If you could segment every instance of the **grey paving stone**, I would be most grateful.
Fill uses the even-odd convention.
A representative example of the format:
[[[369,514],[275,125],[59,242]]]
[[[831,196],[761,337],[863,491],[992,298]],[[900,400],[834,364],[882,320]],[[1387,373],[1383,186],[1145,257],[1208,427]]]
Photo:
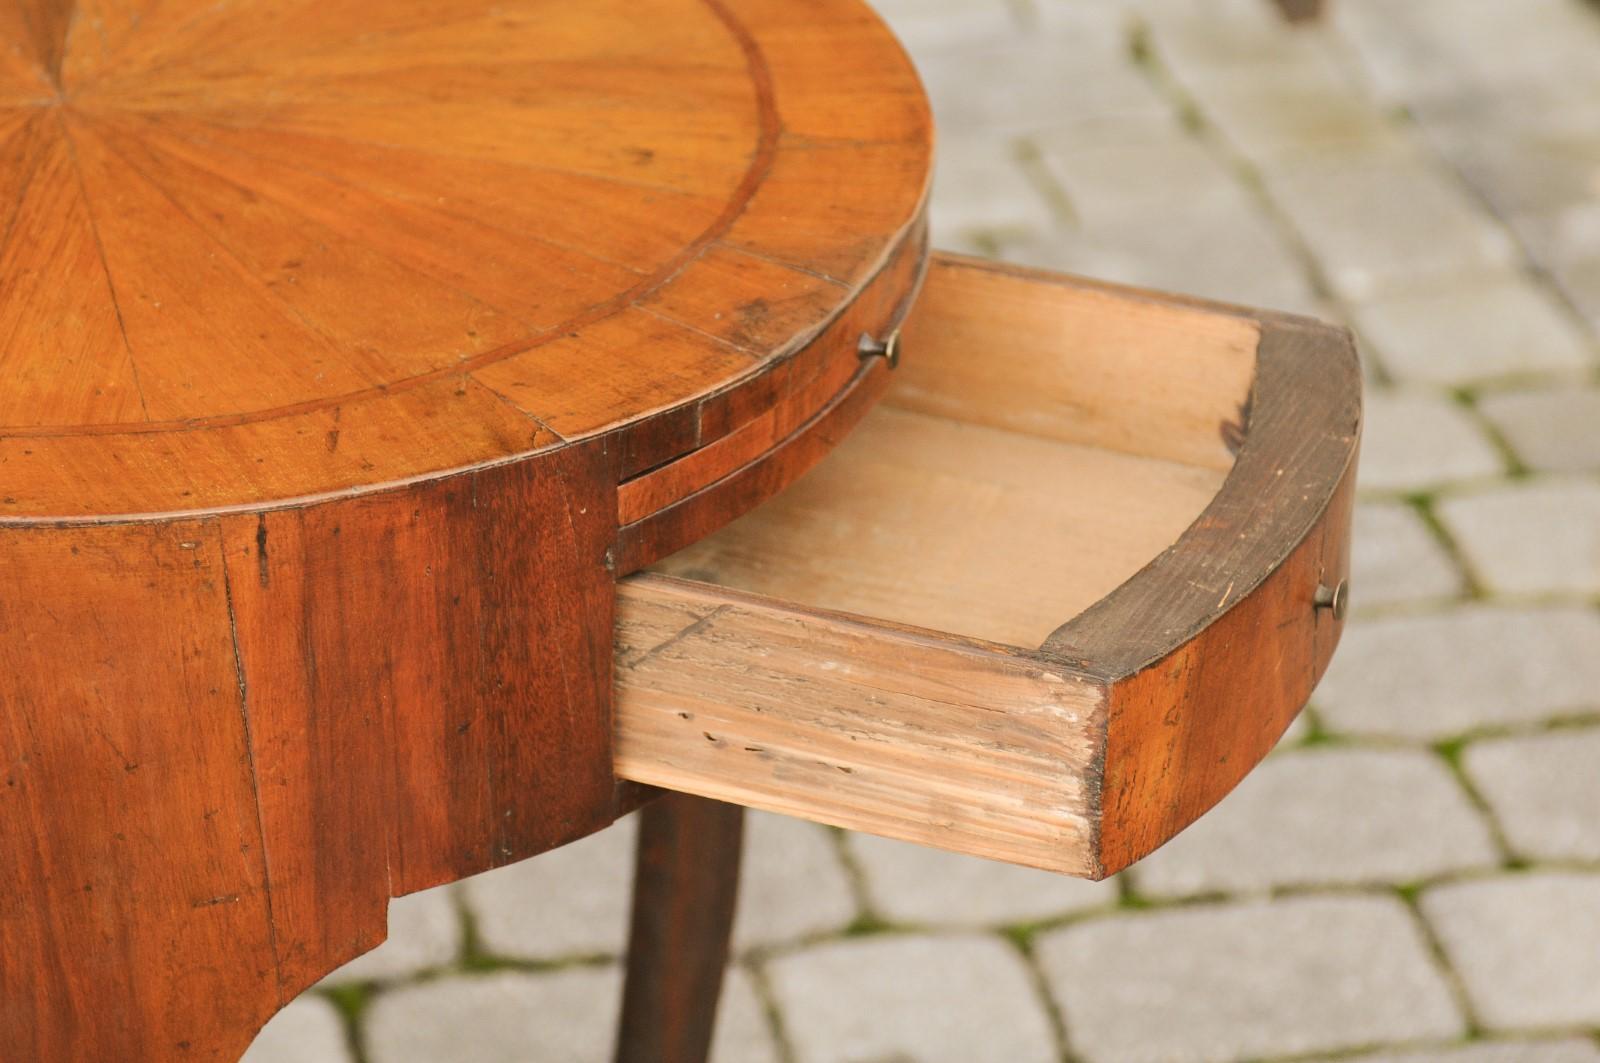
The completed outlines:
[[[748,973],[743,968],[733,967],[725,975],[711,1050],[711,1063],[778,1063],[780,1053],[762,1002]]]
[[[1156,53],[1195,102],[1204,117],[1242,156],[1266,170],[1292,160],[1334,155],[1347,159],[1374,152],[1400,150],[1404,142],[1380,109],[1349,76],[1330,37],[1312,27],[1291,28],[1262,3],[1218,7],[1214,5],[1177,5],[1159,9],[1150,17]]]
[[[1502,487],[1439,500],[1435,511],[1452,535],[1479,581],[1492,593],[1600,595],[1600,480],[1552,480],[1509,484]]]
[[[821,933],[837,931],[849,925],[859,914],[835,842],[826,828],[792,818],[750,811],[747,815],[738,911],[733,931],[734,947],[741,949],[778,944]]]
[[[1268,84],[1315,71],[1336,79],[1340,77],[1337,61],[1324,35],[1314,27],[1301,27],[1306,33],[1284,24],[1271,7],[1248,0],[1208,0],[1204,2],[1156,2],[1142,8],[1161,62],[1185,85],[1197,90],[1216,83],[1233,85],[1248,82]]]
[[[1476,205],[1448,175],[1406,154],[1352,160],[1319,158],[1286,165],[1267,174],[1268,188],[1320,262],[1331,286],[1348,300],[1361,301],[1453,277],[1502,268],[1513,262],[1513,246],[1507,234]]]
[[[373,980],[391,980],[409,976],[421,971],[450,964],[458,958],[461,946],[461,921],[452,886],[443,886],[391,900],[388,911],[388,939],[376,949],[346,964],[325,978],[323,983],[332,985]]]
[[[1595,231],[1600,209],[1594,202],[1590,185],[1600,164],[1600,121],[1592,129],[1510,128],[1502,122],[1471,122],[1471,116],[1433,125],[1429,130],[1455,164],[1523,239],[1534,259],[1550,264],[1579,262],[1600,252],[1600,232]]]
[[[1045,133],[1033,138],[1043,162],[1068,198],[1074,215],[1080,224],[1148,219],[1151,213],[1169,214],[1176,200],[1188,211],[1202,208],[1214,211],[1231,210],[1243,215],[1254,209],[1238,179],[1203,142],[1174,123],[1156,135],[1106,144],[1083,144],[1073,131]],[[1172,180],[1175,173],[1184,174],[1181,187]]]
[[[1352,606],[1357,612],[1373,607],[1457,596],[1463,589],[1463,576],[1422,519],[1411,507],[1400,503],[1364,502],[1356,506],[1351,541],[1352,552],[1350,586]]]
[[[1523,97],[1472,98],[1455,104],[1446,115],[1431,114],[1424,118],[1427,136],[1514,229],[1535,259],[1548,265],[1577,262],[1600,255],[1600,204],[1595,201],[1594,180],[1600,169],[1600,107],[1574,107],[1575,97],[1565,95],[1535,103]]]
[[[1497,864],[1498,856],[1487,827],[1441,760],[1431,753],[1319,747],[1289,752],[1267,759],[1213,810],[1134,869],[1140,891],[1153,896],[1254,892],[1299,885],[1405,882],[1454,871]]]
[[[1570,264],[1557,264],[1550,268],[1553,279],[1559,289],[1585,319],[1591,331],[1600,333],[1600,251],[1594,259]]]
[[[1336,19],[1355,41],[1374,78],[1396,100],[1426,105],[1463,96],[1504,94],[1543,87],[1578,94],[1594,83],[1593,54],[1597,29],[1577,0],[1528,0],[1516,3],[1462,3],[1457,0],[1410,0],[1402,5],[1383,0],[1353,0],[1334,9]]]
[[[1115,904],[1118,890],[1114,881],[1092,882],[864,834],[849,834],[846,843],[863,874],[869,901],[876,914],[893,922],[939,926],[994,926],[1025,923]]]
[[[1315,301],[1298,261],[1280,233],[1241,200],[1187,200],[1180,191],[1161,208],[1085,220],[1074,239],[1054,234],[1035,240],[1005,246],[1003,256],[1012,261],[1081,273],[1119,282],[1290,311],[1314,310]]]
[[[528,1059],[599,1062],[608,1056],[614,1033],[621,978],[616,968],[571,968],[546,974],[505,971],[421,983],[386,992],[372,1004],[364,1019],[364,1044],[371,1063],[520,1063]]]
[[[1468,411],[1451,399],[1436,393],[1371,389],[1366,396],[1358,485],[1363,491],[1410,492],[1429,490],[1447,483],[1493,477],[1505,472],[1503,459]]]
[[[1481,396],[1478,407],[1494,423],[1516,455],[1531,468],[1543,471],[1580,471],[1600,469],[1600,387],[1499,393]]]
[[[1444,884],[1422,894],[1421,908],[1439,938],[1452,965],[1464,983],[1474,1011],[1487,1028],[1600,1027],[1600,875],[1556,872],[1538,872],[1486,880]]]
[[[1438,740],[1486,726],[1532,722],[1594,708],[1600,688],[1600,613],[1581,607],[1516,608],[1472,606],[1440,614],[1362,619],[1348,626],[1337,654],[1312,699],[1326,727],[1336,732]]]
[[[1285,165],[1331,158],[1347,159],[1364,155],[1394,155],[1404,143],[1389,121],[1370,102],[1347,85],[1319,78],[1306,80],[1302,71],[1268,82],[1225,83],[1208,86],[1199,92],[1205,117],[1240,155],[1265,172]]]
[[[239,1063],[353,1063],[342,1018],[331,1003],[315,995],[305,995],[289,1003],[263,1027]]]
[[[525,1063],[530,1060],[570,1063],[603,1063],[611,1058],[621,991],[621,973],[615,966],[569,968],[546,973],[508,971],[451,977],[390,990],[376,999],[365,1019],[364,1040],[370,1063]],[[747,973],[731,968],[723,989],[711,1054],[713,1063],[776,1063],[778,1051]]]
[[[1399,901],[1385,897],[1297,897],[1277,901],[1198,906],[1083,922],[1042,937],[1036,952],[1063,1013],[1072,1046],[1090,1063],[1209,1063],[1341,1049],[1375,1043],[1458,1036],[1465,1026],[1412,918]]]
[[[555,959],[575,956],[620,955],[625,946],[631,889],[635,817],[630,816],[586,838],[525,861],[475,876],[462,882],[465,900],[474,914],[480,945],[492,954],[510,958]]]
[[[1376,98],[1391,105],[1420,102],[1457,95],[1465,91],[1465,75],[1458,62],[1453,62],[1444,45],[1417,23],[1412,4],[1396,5],[1390,0],[1348,0],[1326,11],[1340,35],[1350,43]]]
[[[484,947],[493,954],[515,958],[549,959],[576,956],[619,955],[624,951],[631,900],[633,845],[636,834],[635,817],[627,817],[612,827],[573,844],[529,860],[466,880],[463,885]],[[748,813],[734,941],[738,949],[774,944],[845,927],[857,916],[848,878],[825,828],[789,818],[752,811]]]
[[[1365,339],[1374,347],[1381,362],[1396,379],[1449,386],[1466,385],[1525,374],[1570,373],[1586,369],[1594,363],[1584,340],[1559,309],[1551,295],[1522,277],[1503,274],[1463,279],[1446,287],[1366,301],[1352,308],[1353,321]]]
[[[986,238],[993,242],[1054,228],[1056,220],[1044,195],[1031,182],[1017,158],[1017,146],[1011,139],[968,133],[941,145],[930,207],[930,221],[937,246],[973,245],[973,241]]]
[[[1595,269],[1600,265],[1600,203],[1592,198],[1524,212],[1513,212],[1495,205],[1528,249],[1530,258],[1554,274],[1559,288],[1564,277],[1581,278],[1587,272],[1591,285]],[[1586,294],[1580,281],[1568,290],[1573,301],[1591,308],[1592,286]],[[1590,314],[1590,326],[1594,327],[1595,319]],[[1600,143],[1593,150],[1600,156]]]
[[[765,1005],[757,994],[752,980],[743,968],[730,968],[724,982],[711,1049],[711,1063],[777,1063],[781,1056],[766,1014]]]
[[[1089,118],[1100,127],[1119,120],[1137,124],[1170,121],[1171,106],[1122,54],[1103,55],[1094,43],[1067,34],[1032,33],[1001,40],[979,40],[962,47],[922,55],[919,67],[941,130],[948,136],[976,130],[1001,135],[1025,135],[1060,127],[1072,127]]]
[[[1010,5],[992,0],[880,0],[872,5],[918,62],[943,50],[967,46],[975,40],[1004,39],[1019,32],[1019,28]]]
[[[1311,714],[1302,711],[1290,723],[1271,752],[1275,755],[1290,753],[1311,733]]]
[[[1600,860],[1600,726],[1574,730],[1563,729],[1541,734],[1480,741],[1468,747],[1464,755],[1464,767],[1480,793],[1487,800],[1515,853],[1531,860]]]
[[[1444,1048],[1386,1051],[1377,1053],[1338,1057],[1340,1063],[1600,1063],[1600,1047],[1590,1040],[1575,1038],[1557,1040],[1511,1040],[1476,1043]]]
[[[1021,955],[997,936],[879,935],[829,942],[781,957],[768,965],[768,975],[797,1063],[830,1063],[915,1060],[924,1063],[1043,1063],[1057,1058],[1045,1009],[1030,983]]]
[[[1131,40],[1139,14],[1137,0],[1109,0],[1105,2],[1086,4],[1079,0],[1030,0],[1025,9],[1030,12],[1030,28],[1060,36],[1090,39],[1096,49],[1107,55],[1120,54],[1131,59]]]

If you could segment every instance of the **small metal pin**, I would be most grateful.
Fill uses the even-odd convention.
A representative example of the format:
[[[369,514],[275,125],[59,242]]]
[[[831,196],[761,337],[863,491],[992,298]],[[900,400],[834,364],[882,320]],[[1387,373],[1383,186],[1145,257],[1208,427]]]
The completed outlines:
[[[1332,589],[1324,584],[1319,584],[1314,594],[1314,606],[1319,609],[1331,609],[1334,620],[1344,620],[1348,609],[1348,589],[1347,580],[1340,580]]]
[[[898,366],[900,351],[900,330],[896,327],[883,342],[876,339],[866,332],[862,334],[858,343],[858,355],[863,360],[873,357],[883,357],[891,370]]]

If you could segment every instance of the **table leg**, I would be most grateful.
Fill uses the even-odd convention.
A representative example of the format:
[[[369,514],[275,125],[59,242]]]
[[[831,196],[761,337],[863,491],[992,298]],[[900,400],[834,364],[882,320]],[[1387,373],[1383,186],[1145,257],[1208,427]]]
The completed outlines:
[[[616,1056],[616,1063],[704,1063],[709,1051],[735,907],[743,829],[742,807],[671,792],[642,809],[637,849],[631,936]]]

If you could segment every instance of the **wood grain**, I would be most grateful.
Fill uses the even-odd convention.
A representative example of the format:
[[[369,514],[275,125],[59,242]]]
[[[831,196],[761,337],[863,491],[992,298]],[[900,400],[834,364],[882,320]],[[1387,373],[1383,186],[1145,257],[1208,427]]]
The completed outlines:
[[[717,400],[812,346],[919,238],[931,138],[927,106],[909,60],[859,0],[818,0],[799,12],[775,1],[599,0],[576,8],[531,0],[279,5],[175,0],[152,10],[69,0],[13,1],[0,22],[0,269],[0,325],[9,385],[0,401],[0,458],[9,472],[0,521],[14,523],[220,512],[346,493],[477,467],[608,433],[629,476],[702,445],[688,425],[709,420],[712,439],[766,410]],[[339,433],[362,453],[330,463],[325,426],[358,409],[371,434]],[[881,328],[914,279],[902,272],[871,329]],[[849,355],[855,336],[823,341],[830,362]],[[429,424],[411,443],[421,390]],[[439,402],[447,391],[481,396],[477,403]]]
[[[270,1013],[327,972],[384,940],[388,898],[538,853],[601,827],[623,809],[610,767],[609,674],[613,581],[603,562],[615,531],[610,462],[600,441],[416,489],[381,493],[313,507],[198,521],[7,530],[0,603],[0,753],[7,768],[0,803],[5,902],[0,908],[0,1042],[43,1060],[236,1058]]]
[[[905,312],[922,270],[931,125],[906,56],[860,0],[816,0],[801,11],[771,0],[305,2],[0,0],[0,558],[0,1057],[45,1061],[235,1060],[276,1007],[384,937],[388,898],[532,855],[597,829],[648,795],[612,773],[611,654],[621,483],[634,481],[627,522],[639,526],[693,498],[679,533],[703,534],[784,485],[805,463],[767,464],[760,492],[709,490],[832,404],[858,371],[858,336],[885,332]]]
[[[1268,750],[1303,704],[1335,648],[1343,620],[1314,605],[1317,588],[1347,579],[1351,489],[1360,412],[1360,376],[1348,334],[1313,322],[938,255],[905,329],[904,361],[883,404],[808,477],[750,514],[619,586],[616,759],[621,776],[884,835],[1094,878],[1110,874],[1147,854],[1221,799]],[[767,459],[780,463],[816,429],[802,427]]]
[[[37,1060],[172,1059],[217,1048],[212,1058],[236,1058],[280,1000],[267,871],[232,638],[220,531],[214,521],[7,533],[0,573],[0,904],[0,1040],[7,1058]]]
[[[612,804],[608,672],[612,586],[602,560],[613,527],[603,448],[564,447],[540,462],[503,466],[411,491],[385,493],[320,507],[227,518],[223,524],[238,650],[248,706],[263,828],[272,857],[273,905],[285,999],[335,965],[383,940],[387,899],[542,852],[609,822]]]
[[[775,597],[1018,646],[1039,645],[1060,623],[1104,597],[1177,539],[1215,496],[1224,474],[1213,469],[1142,457],[913,412],[898,405],[899,379],[881,404],[808,475],[731,526],[663,560],[656,570]]]
[[[902,347],[907,352],[891,402],[908,410],[1053,440],[1224,471],[1231,468],[1256,367],[1257,327],[1253,319],[1154,295],[941,255],[931,264],[927,295],[905,326]]]
[[[619,522],[625,525],[640,521],[737,472],[775,448],[824,407],[834,402],[858,370],[860,336],[889,336],[900,326],[916,297],[927,260],[925,226],[920,226],[913,240],[898,250],[863,288],[859,297],[825,327],[815,340],[795,348],[793,353],[693,407],[694,420],[684,425],[695,443],[681,447],[682,456],[657,450],[660,456],[678,458],[641,472],[622,484],[619,490]]]
[[[989,645],[770,600],[652,574],[624,581],[618,603],[616,771],[623,777],[667,788],[983,856],[1081,874],[1091,874],[1092,782],[1082,768],[1092,758],[1101,691],[1093,682],[1032,656]]]
[[[789,435],[752,460],[698,490],[684,494],[669,505],[619,528],[615,567],[619,573],[634,572],[722,527],[732,516],[743,513],[770,498],[821,461],[867,413],[888,384],[888,372],[879,359],[860,364],[841,391]]]

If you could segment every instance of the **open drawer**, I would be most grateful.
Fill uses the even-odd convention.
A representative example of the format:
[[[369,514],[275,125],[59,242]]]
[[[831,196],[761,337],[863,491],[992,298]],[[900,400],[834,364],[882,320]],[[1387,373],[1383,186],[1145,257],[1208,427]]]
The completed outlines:
[[[633,780],[870,832],[1078,875],[1107,876],[1150,852],[1220,800],[1274,744],[1320,678],[1342,630],[1360,395],[1359,369],[1348,333],[1319,323],[937,255],[903,330],[904,363],[891,373],[883,358],[869,358],[848,391],[760,461],[822,461],[809,475],[722,530],[619,584],[616,660],[616,771]]]

